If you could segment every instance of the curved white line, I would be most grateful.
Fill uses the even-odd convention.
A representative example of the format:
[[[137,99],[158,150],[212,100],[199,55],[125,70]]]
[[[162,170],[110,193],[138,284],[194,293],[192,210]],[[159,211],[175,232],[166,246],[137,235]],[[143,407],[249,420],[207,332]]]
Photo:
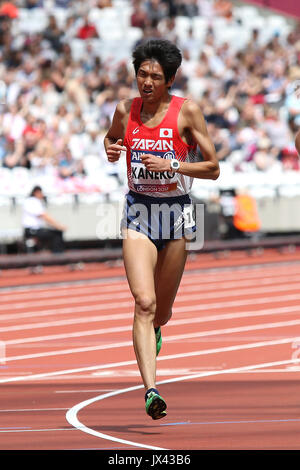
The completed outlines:
[[[168,450],[160,447],[156,447],[145,444],[139,443],[118,438],[96,431],[93,429],[86,426],[80,422],[77,416],[78,412],[87,406],[97,401],[103,400],[110,397],[144,388],[143,385],[139,385],[107,393],[84,401],[69,409],[66,414],[66,418],[69,423],[79,430],[103,439],[142,448],[154,450]],[[292,363],[300,362],[300,358],[299,360],[288,360],[257,364],[222,370],[223,371],[212,371],[189,375],[182,377],[182,376],[157,382],[158,385],[194,379],[204,377],[229,373],[236,373],[238,372],[270,367]]]
[[[137,447],[154,450],[166,450],[166,449],[159,447],[152,446],[122,439],[111,436],[94,430],[86,426],[79,421],[77,417],[77,413],[83,408],[87,406],[96,401],[100,400],[124,393],[144,388],[143,385],[139,385],[119,390],[102,395],[97,396],[93,398],[86,400],[76,405],[72,408],[66,413],[66,418],[68,422],[76,428],[82,431],[95,436],[112,441]]]

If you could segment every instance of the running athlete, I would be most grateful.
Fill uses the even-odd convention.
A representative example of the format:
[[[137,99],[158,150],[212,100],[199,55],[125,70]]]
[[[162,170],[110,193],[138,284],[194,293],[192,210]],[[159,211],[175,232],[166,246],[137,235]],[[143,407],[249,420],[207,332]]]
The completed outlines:
[[[208,134],[203,115],[196,102],[169,94],[177,71],[181,64],[181,53],[178,48],[167,40],[151,40],[135,48],[133,55],[133,64],[135,69],[137,85],[140,97],[121,101],[117,105],[111,126],[103,140],[109,162],[117,162],[122,151],[126,151],[129,192],[126,197],[123,219],[121,225],[123,232],[123,257],[128,281],[135,303],[133,326],[133,343],[138,365],[145,389],[145,406],[147,414],[154,419],[159,419],[165,416],[167,406],[156,387],[156,359],[161,347],[161,327],[171,319],[173,303],[182,277],[186,259],[186,232],[196,230],[187,215],[192,203],[189,196],[193,178],[217,179],[219,175],[219,166],[214,146]]]

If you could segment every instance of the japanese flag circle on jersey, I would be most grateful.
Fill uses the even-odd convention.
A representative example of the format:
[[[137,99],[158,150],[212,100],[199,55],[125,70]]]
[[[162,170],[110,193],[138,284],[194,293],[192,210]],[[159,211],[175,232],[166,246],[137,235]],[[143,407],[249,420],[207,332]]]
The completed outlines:
[[[161,128],[160,131],[160,137],[168,138],[172,138],[173,136],[173,130],[169,128]]]

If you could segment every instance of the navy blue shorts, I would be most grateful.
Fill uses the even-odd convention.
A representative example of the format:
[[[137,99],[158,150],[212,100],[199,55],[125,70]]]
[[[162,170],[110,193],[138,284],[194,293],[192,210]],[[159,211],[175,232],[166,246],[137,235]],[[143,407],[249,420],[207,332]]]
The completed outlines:
[[[124,227],[144,234],[154,243],[158,250],[161,250],[169,240],[173,240],[190,237],[196,229],[193,213],[193,205],[189,195],[173,197],[152,197],[129,191],[126,198],[121,225],[121,231]]]

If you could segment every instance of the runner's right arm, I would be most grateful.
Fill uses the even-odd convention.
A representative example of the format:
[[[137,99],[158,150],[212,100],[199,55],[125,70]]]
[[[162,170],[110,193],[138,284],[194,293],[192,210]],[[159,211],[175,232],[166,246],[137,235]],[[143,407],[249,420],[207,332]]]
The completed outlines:
[[[107,155],[109,162],[115,162],[119,160],[122,151],[126,151],[126,147],[123,146],[123,140],[125,136],[125,132],[128,118],[128,108],[127,104],[128,100],[124,101],[120,101],[117,106],[113,118],[112,123],[104,139],[104,145]]]

